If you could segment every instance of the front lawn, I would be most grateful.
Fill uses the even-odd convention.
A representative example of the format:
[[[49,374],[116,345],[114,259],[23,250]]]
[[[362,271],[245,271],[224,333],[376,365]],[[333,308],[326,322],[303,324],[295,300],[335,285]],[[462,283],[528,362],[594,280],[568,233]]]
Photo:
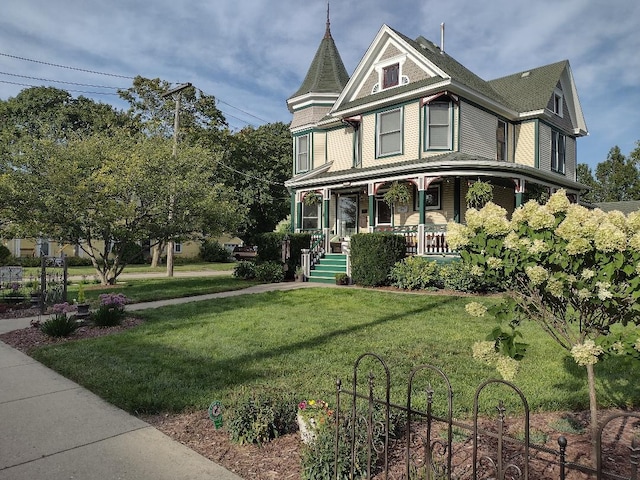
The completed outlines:
[[[336,378],[342,378],[345,388],[350,388],[354,361],[364,352],[374,352],[382,356],[391,368],[392,401],[404,402],[408,372],[416,365],[430,363],[439,367],[450,377],[454,390],[457,416],[471,413],[475,388],[484,380],[496,376],[495,371],[472,358],[471,345],[478,340],[483,340],[495,321],[470,317],[463,307],[474,298],[431,295],[413,295],[357,289],[317,289],[258,294],[193,303],[142,312],[146,322],[143,326],[118,335],[51,346],[34,351],[34,357],[114,404],[131,412],[181,411],[206,408],[214,399],[229,404],[237,393],[245,390],[292,392],[301,398],[324,398],[334,403]],[[534,325],[521,327],[530,348],[515,382],[523,391],[533,410],[583,409],[588,407],[585,371]],[[638,378],[640,367],[628,360],[616,359],[596,367],[601,406],[637,406],[640,402],[640,384],[629,379]],[[494,300],[480,297],[474,299],[487,304]],[[375,385],[384,383],[377,371]],[[359,376],[366,382],[368,370]]]
[[[97,305],[99,295],[105,293],[123,293],[133,303],[184,297],[222,292],[243,289],[259,283],[240,279],[227,275],[215,276],[159,278],[152,278],[124,280],[113,286],[106,286],[91,284],[83,286],[85,293],[86,301]],[[77,297],[79,285],[74,283],[68,287],[68,298],[70,303]]]

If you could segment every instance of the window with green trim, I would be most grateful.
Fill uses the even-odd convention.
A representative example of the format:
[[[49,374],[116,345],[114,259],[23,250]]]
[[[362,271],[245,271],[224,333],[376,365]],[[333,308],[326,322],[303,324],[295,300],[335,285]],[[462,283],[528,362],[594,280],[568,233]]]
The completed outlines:
[[[296,137],[296,173],[307,172],[310,168],[310,163],[309,150],[310,136],[311,135],[307,134]]]
[[[425,148],[428,150],[452,150],[452,103],[448,100],[438,100],[425,105],[425,117],[426,121],[425,136]]]
[[[377,113],[377,157],[382,157],[402,153],[402,138],[403,134],[402,115],[402,109],[399,108],[388,111]]]

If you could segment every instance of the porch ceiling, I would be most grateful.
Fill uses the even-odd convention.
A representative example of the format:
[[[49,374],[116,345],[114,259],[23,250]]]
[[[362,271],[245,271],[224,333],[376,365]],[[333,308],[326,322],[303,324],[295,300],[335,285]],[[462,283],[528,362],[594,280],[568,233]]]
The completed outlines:
[[[409,177],[421,174],[432,176],[456,176],[521,178],[527,181],[564,188],[574,191],[580,191],[588,189],[585,185],[569,179],[562,175],[551,172],[546,172],[529,166],[507,162],[500,162],[486,158],[457,152],[453,152],[431,157],[378,166],[337,171],[324,171],[320,170],[315,174],[306,173],[304,177],[295,177],[286,182],[286,187],[298,189],[302,188],[326,186],[339,186],[347,184],[365,184],[371,181]]]

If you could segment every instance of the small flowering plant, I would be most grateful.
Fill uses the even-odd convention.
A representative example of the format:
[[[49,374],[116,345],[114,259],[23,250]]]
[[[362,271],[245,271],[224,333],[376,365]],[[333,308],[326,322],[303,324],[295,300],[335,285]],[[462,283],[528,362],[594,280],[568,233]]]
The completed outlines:
[[[125,306],[129,300],[124,294],[119,293],[117,294],[100,294],[99,299],[100,303],[98,309],[94,313],[92,318],[95,325],[103,327],[115,326],[120,324],[125,315]]]
[[[299,416],[308,421],[315,421],[315,423],[320,424],[324,423],[328,418],[332,416],[333,411],[329,409],[328,403],[322,400],[314,400],[312,399],[303,401],[298,404],[298,412]]]
[[[55,304],[52,308],[52,312],[54,316],[60,319],[65,319],[69,316],[74,314],[77,310],[77,307],[68,303],[67,301],[63,303]]]

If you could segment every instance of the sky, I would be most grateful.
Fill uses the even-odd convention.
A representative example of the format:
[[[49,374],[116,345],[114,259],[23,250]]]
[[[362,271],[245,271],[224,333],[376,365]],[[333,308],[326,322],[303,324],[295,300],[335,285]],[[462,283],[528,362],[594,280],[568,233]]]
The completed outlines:
[[[299,88],[325,32],[327,0],[146,0],[3,0],[0,16],[0,100],[15,96],[23,89],[33,85],[53,86],[124,109],[128,106],[115,95],[117,88],[129,88],[135,75],[181,83],[188,82],[215,98],[232,129],[292,120],[285,101]],[[348,73],[353,73],[383,23],[414,39],[421,35],[440,44],[440,24],[445,22],[445,51],[485,81],[567,59],[570,63],[590,136],[578,140],[578,163],[586,163],[593,169],[606,158],[610,149],[617,145],[628,156],[640,138],[640,3],[636,0],[397,0],[364,0],[359,2],[333,1],[330,5],[331,32]]]

